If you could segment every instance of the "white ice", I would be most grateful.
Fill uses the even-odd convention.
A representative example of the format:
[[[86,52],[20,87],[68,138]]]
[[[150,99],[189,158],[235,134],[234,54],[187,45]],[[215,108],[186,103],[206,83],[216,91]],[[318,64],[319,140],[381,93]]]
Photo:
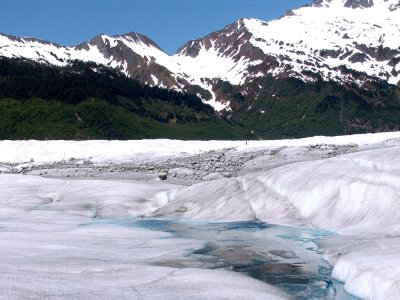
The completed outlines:
[[[245,276],[222,270],[180,269],[169,267],[152,266],[152,261],[180,259],[192,251],[204,247],[203,242],[197,240],[175,239],[171,235],[133,227],[121,227],[107,221],[117,217],[132,218],[154,210],[165,204],[165,198],[159,196],[158,192],[173,188],[169,185],[159,182],[148,183],[80,180],[74,181],[51,179],[17,175],[0,175],[0,270],[0,299],[7,299],[162,299],[243,299],[248,297],[252,299],[286,299],[285,295],[277,289]]]
[[[205,295],[212,298],[215,289],[224,287],[221,297],[235,293],[240,300],[248,286],[255,293],[253,299],[265,293],[276,293],[269,286],[226,272],[190,270],[179,270],[149,266],[148,263],[160,256],[174,259],[202,246],[200,241],[166,239],[164,234],[100,223],[92,224],[91,220],[153,216],[214,221],[233,221],[259,219],[269,223],[303,226],[327,229],[339,233],[324,245],[326,259],[334,266],[333,277],[345,282],[347,292],[366,299],[398,299],[400,295],[400,222],[400,150],[399,133],[276,141],[233,142],[190,142],[159,140],[155,141],[105,142],[24,141],[18,142],[1,141],[2,160],[18,162],[26,161],[22,154],[33,149],[32,154],[38,162],[46,157],[49,162],[71,155],[96,161],[111,160],[133,160],[144,156],[146,160],[165,155],[188,155],[213,149],[236,147],[236,151],[253,151],[286,145],[285,155],[293,155],[304,150],[303,146],[322,142],[340,144],[356,143],[360,145],[358,152],[332,158],[297,162],[287,162],[282,166],[259,172],[248,171],[240,177],[203,182],[186,187],[157,181],[114,181],[49,179],[19,175],[0,175],[0,236],[2,243],[0,250],[0,267],[7,272],[1,274],[1,289],[11,294],[18,291],[17,299],[37,290],[47,295],[50,286],[55,298],[66,293],[69,297],[110,295],[117,291],[121,297],[131,297],[133,291],[156,298],[164,297],[151,287],[162,287],[161,291],[175,297],[195,294],[196,289],[211,287]],[[78,284],[77,295],[67,294]],[[131,153],[123,147],[124,143],[135,150]],[[102,151],[97,150],[100,143],[106,146]],[[268,163],[264,160],[256,161],[260,164]]]
[[[97,163],[114,162],[121,162],[140,159],[140,160],[149,159],[165,156],[171,156],[195,154],[213,150],[221,150],[225,148],[234,148],[238,151],[252,151],[258,149],[266,149],[284,147],[296,147],[307,146],[311,144],[329,144],[344,145],[353,143],[360,145],[365,145],[377,143],[392,139],[400,138],[400,132],[385,132],[387,133],[365,134],[330,137],[321,136],[299,139],[277,140],[241,141],[192,141],[170,140],[154,140],[106,141],[102,140],[96,141],[38,141],[34,140],[24,141],[0,141],[0,162],[6,163],[28,163],[33,159],[35,163],[49,163],[72,159],[89,159],[93,162]]]

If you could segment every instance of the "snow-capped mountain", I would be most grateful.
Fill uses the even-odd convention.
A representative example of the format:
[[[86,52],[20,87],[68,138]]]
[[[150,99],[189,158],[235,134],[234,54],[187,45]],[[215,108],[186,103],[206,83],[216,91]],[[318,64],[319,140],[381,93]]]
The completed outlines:
[[[110,36],[103,34],[95,37],[89,42],[72,47],[65,47],[42,40],[29,38],[23,38],[6,35],[0,35],[0,55],[8,57],[20,57],[61,66],[67,65],[69,60],[76,60],[89,61],[108,66],[119,70],[130,76],[135,77],[141,76],[141,80],[151,85],[159,85],[172,86],[167,82],[159,82],[151,73],[153,68],[157,68],[158,73],[164,72],[165,67],[159,66],[155,63],[155,56],[162,64],[169,60],[169,56],[154,42],[146,36],[136,33],[127,33],[127,34],[115,36]]]
[[[268,22],[254,19],[241,19],[221,30],[199,39],[191,41],[178,50],[177,54],[171,56],[164,52],[157,44],[147,37],[136,33],[131,33],[115,36],[99,35],[87,43],[72,47],[65,47],[52,43],[35,39],[0,35],[0,56],[21,57],[57,65],[65,65],[71,60],[91,61],[118,69],[126,74],[151,85],[186,90],[191,89],[218,110],[229,108],[230,101],[229,96],[221,94],[216,87],[216,81],[226,81],[233,85],[245,86],[255,79],[270,74],[275,77],[294,77],[309,82],[321,78],[326,81],[335,81],[340,83],[355,82],[362,86],[367,79],[374,78],[384,80],[391,84],[400,85],[400,0],[314,0],[312,4],[295,10],[291,10],[282,18]]]
[[[261,77],[271,72],[274,76],[288,75],[308,80],[313,80],[310,72],[321,75],[324,80],[344,81],[353,80],[347,73],[342,71],[342,66],[396,84],[400,84],[400,1],[396,0],[316,0],[312,5],[288,12],[285,17],[269,22],[253,19],[242,19],[220,31],[213,33],[206,37],[190,42],[179,50],[178,57],[184,58],[185,62],[190,65],[194,64],[200,69],[204,69],[206,65],[198,64],[202,61],[219,61],[219,64],[209,63],[209,70],[214,66],[226,70],[218,72],[219,76],[212,75],[240,86],[254,77]],[[248,66],[257,66],[261,66],[250,71]]]

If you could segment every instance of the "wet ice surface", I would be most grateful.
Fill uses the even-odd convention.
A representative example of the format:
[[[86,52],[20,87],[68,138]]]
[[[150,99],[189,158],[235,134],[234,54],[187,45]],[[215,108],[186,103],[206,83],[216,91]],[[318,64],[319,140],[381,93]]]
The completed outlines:
[[[221,223],[197,222],[191,222],[156,219],[143,219],[134,221],[105,221],[116,225],[140,227],[157,231],[172,233],[175,238],[179,238],[201,240],[206,242],[205,246],[180,259],[175,258],[171,260],[165,259],[155,260],[151,263],[157,266],[164,266],[176,268],[188,268],[221,269],[241,273],[269,284],[282,290],[296,299],[356,299],[344,292],[342,284],[332,279],[331,274],[332,268],[324,261],[315,241],[335,235],[329,231],[272,225],[257,221]]]
[[[165,260],[177,260],[184,257],[194,249],[201,249],[204,244],[200,241],[172,237],[169,233],[153,231],[138,227],[116,226],[109,222],[95,222],[88,220],[76,225],[80,218],[56,219],[50,222],[48,218],[41,219],[46,215],[56,217],[57,214],[41,212],[32,212],[30,218],[33,222],[13,218],[4,218],[0,228],[0,299],[128,299],[132,300],[199,299],[287,299],[283,293],[263,283],[246,276],[233,272],[196,268],[179,268],[157,265],[151,262]]]
[[[318,243],[324,251],[323,257],[333,266],[332,276],[346,283],[345,290],[364,299],[400,299],[400,154],[400,139],[374,144],[381,135],[336,137],[333,142],[319,137],[306,140],[251,142],[223,152],[246,162],[236,177],[193,184],[185,179],[181,182],[162,182],[150,177],[116,177],[111,180],[73,180],[63,173],[58,180],[24,175],[0,175],[0,299],[113,299],[283,299],[294,293],[299,298],[348,298],[341,286],[330,278],[331,269],[325,263],[313,242]],[[86,142],[5,142],[1,146],[0,172],[9,173],[11,165],[20,170],[46,162],[54,167],[73,157],[101,165],[109,163],[114,170],[116,164],[134,163],[142,160],[151,161],[152,168],[158,168],[154,161],[177,156],[186,161],[190,155],[206,156],[205,151],[237,146],[218,142],[197,143],[176,141]],[[198,221],[230,222],[247,221],[258,219],[270,224],[324,228],[341,234],[336,236],[325,236],[326,232],[272,226],[245,226],[241,223],[194,223]],[[146,219],[145,223],[131,223],[137,217],[191,220],[191,222],[164,221],[160,223]],[[341,147],[352,149],[358,153],[346,154]],[[96,147],[106,143],[111,148]],[[91,174],[98,172],[84,166]],[[357,143],[360,147],[350,147],[350,143]],[[145,153],[150,145],[153,153]],[[130,221],[114,221],[129,217]]]

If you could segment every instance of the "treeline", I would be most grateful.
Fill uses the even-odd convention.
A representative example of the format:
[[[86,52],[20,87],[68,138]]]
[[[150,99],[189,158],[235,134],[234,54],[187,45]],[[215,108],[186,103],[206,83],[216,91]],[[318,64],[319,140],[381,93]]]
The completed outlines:
[[[64,68],[22,59],[0,57],[0,139],[121,139],[163,138],[184,139],[242,139],[243,131],[241,127],[217,115],[211,106],[204,104],[197,96],[160,88],[147,86],[129,78],[117,71],[97,64],[74,61]]]
[[[40,98],[46,100],[57,100],[67,104],[77,104],[89,99],[101,99],[106,100],[112,103],[118,103],[118,99],[121,97],[129,99],[140,107],[144,101],[153,100],[165,102],[173,105],[184,106],[199,112],[206,114],[210,114],[214,111],[210,106],[205,104],[195,95],[187,94],[176,91],[145,85],[135,80],[129,78],[123,74],[113,69],[100,65],[79,61],[72,61],[67,67],[59,67],[18,58],[10,58],[0,57],[0,99],[9,98],[21,100],[28,100],[34,98]]]

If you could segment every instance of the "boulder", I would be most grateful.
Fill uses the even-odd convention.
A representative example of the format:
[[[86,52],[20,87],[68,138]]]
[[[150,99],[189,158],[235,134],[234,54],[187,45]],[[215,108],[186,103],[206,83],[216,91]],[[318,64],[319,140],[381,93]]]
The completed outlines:
[[[168,173],[166,172],[159,172],[158,174],[158,178],[161,180],[166,180],[168,176]]]

